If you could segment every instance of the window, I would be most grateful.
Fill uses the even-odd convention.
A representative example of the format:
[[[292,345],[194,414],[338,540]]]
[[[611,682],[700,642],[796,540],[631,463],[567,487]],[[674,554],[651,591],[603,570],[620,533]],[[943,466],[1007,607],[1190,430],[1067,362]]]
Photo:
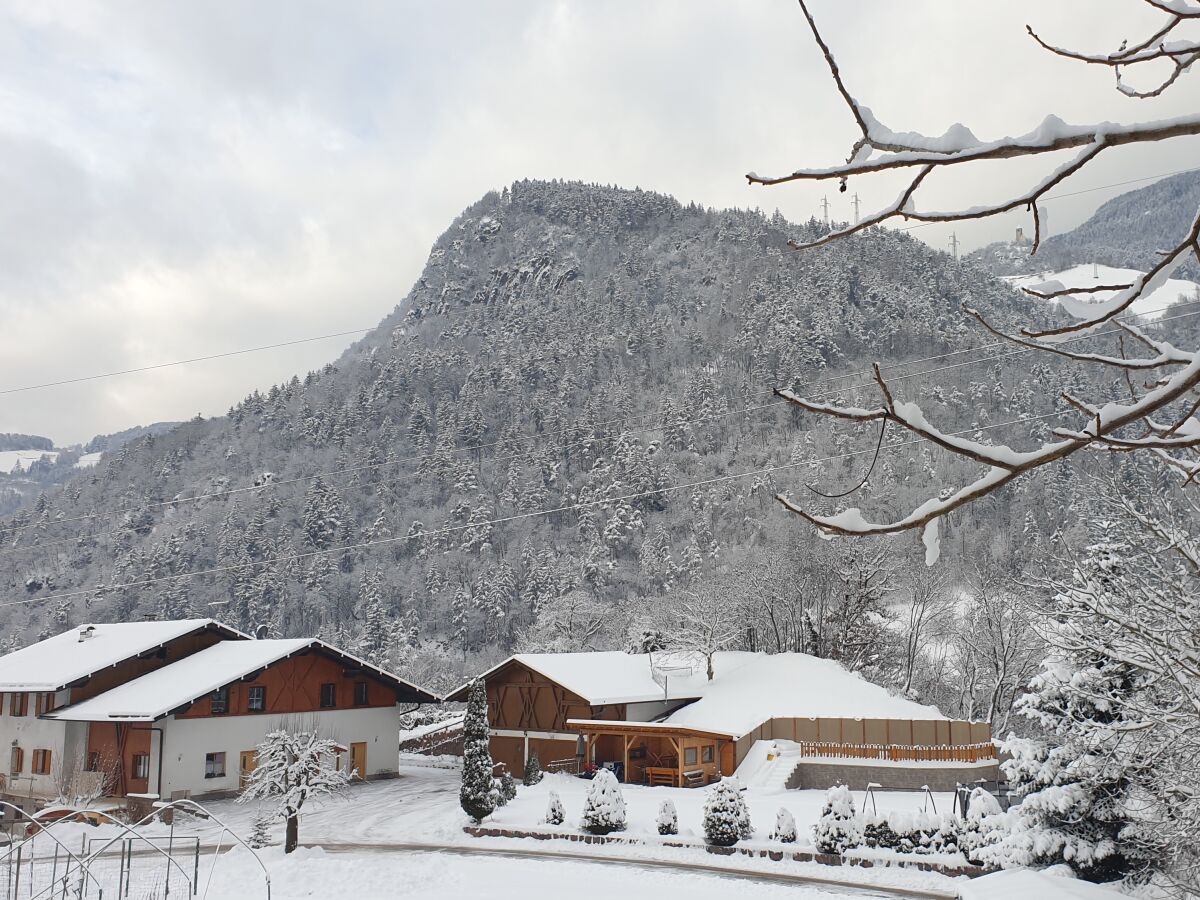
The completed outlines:
[[[148,754],[140,753],[133,755],[132,760],[132,778],[139,780],[148,780],[149,776],[150,762]]]
[[[693,747],[687,747],[684,752],[684,759],[685,765],[692,766],[696,765],[697,761],[697,748]]]
[[[28,695],[25,693],[14,693],[10,695],[10,714],[15,717],[22,717],[27,715],[28,709]]]
[[[251,686],[248,690],[248,702],[247,707],[248,711],[265,711],[266,707],[266,690],[265,686]]]
[[[336,683],[325,683],[320,686],[320,702],[319,704],[321,708],[332,708],[336,707]]]
[[[213,692],[210,701],[210,707],[212,715],[225,715],[228,710],[228,686],[219,688]]]
[[[86,766],[86,771],[91,772],[100,772],[101,755],[99,751],[90,751],[88,755]]]
[[[354,685],[354,704],[357,706],[365,706],[369,704],[369,691],[367,682],[356,682]]]
[[[205,778],[223,778],[226,774],[225,760],[227,755],[223,752],[217,753],[208,753],[205,757]]]
[[[34,749],[32,759],[32,768],[31,770],[33,774],[46,775],[50,774],[51,768],[51,751],[47,749]]]
[[[51,711],[55,708],[55,693],[41,693],[37,695],[36,715],[40,716]]]
[[[23,749],[19,747],[13,747],[11,751],[10,766],[10,775],[20,775],[23,770]]]
[[[712,763],[714,760],[714,748],[712,745],[708,745],[701,748],[701,762],[706,763]]]

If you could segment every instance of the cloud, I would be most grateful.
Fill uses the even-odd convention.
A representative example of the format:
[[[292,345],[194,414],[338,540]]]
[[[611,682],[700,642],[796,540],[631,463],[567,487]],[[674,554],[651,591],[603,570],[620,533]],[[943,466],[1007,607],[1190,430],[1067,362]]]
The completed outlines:
[[[42,0],[0,14],[0,388],[143,365],[374,324],[404,297],[435,238],[458,212],[485,192],[524,177],[565,177],[657,189],[712,206],[760,206],[802,220],[817,212],[825,187],[749,188],[741,175],[840,160],[854,133],[793,3],[690,0],[644,3],[305,3],[109,4]],[[1025,20],[1061,38],[1103,48],[1146,19],[1119,0],[951,4],[938,0],[813,0],[855,91],[889,124],[938,132],[961,120],[982,136],[1026,130],[1051,109],[1076,120],[1170,114],[1196,108],[1197,87],[1189,83],[1161,102],[1141,106],[1117,97],[1105,75],[1045,56],[1022,33]],[[246,393],[332,360],[348,340],[10,396],[0,409],[0,430],[39,431],[63,442],[154,420],[218,414]],[[1189,166],[1197,144],[1180,141],[1099,164],[1083,186]],[[1003,171],[931,185],[929,206],[980,201],[1017,183],[1007,166]],[[1102,192],[1052,210],[1058,228],[1067,228],[1110,194]],[[866,210],[891,199],[896,186],[884,178],[855,185]],[[1013,220],[958,230],[968,246],[1010,232]],[[850,216],[849,197],[831,195],[836,217]],[[949,228],[914,231],[943,247]]]

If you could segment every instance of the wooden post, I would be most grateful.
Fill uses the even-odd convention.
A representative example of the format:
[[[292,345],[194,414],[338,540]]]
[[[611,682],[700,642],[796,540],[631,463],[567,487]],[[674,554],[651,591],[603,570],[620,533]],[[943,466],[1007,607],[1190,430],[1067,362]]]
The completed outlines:
[[[624,737],[624,774],[623,776],[625,783],[630,783],[629,756],[630,735],[626,734]]]

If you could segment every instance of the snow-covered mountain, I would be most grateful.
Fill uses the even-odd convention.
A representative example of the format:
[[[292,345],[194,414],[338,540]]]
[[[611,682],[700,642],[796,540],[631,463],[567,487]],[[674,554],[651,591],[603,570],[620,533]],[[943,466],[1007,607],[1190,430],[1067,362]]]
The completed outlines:
[[[551,602],[575,592],[609,616],[602,633],[615,643],[632,611],[662,594],[714,579],[775,572],[779,590],[814,589],[839,568],[828,556],[863,551],[820,541],[773,499],[774,492],[851,485],[860,480],[875,435],[797,414],[771,394],[777,386],[803,385],[814,396],[871,397],[869,379],[835,378],[880,361],[896,364],[992,342],[960,310],[966,300],[1006,328],[1029,314],[1028,301],[982,271],[899,233],[878,229],[816,251],[794,254],[785,241],[819,232],[819,222],[796,225],[752,211],[712,211],[653,193],[573,183],[527,181],[488,195],[464,212],[437,242],[411,294],[370,334],[324,369],[251,394],[224,417],[190,422],[127,444],[0,528],[6,543],[22,548],[0,572],[0,595],[36,601],[0,609],[12,634],[33,634],[77,620],[218,614],[237,627],[266,623],[280,635],[321,633],[371,656],[381,648],[446,669],[470,669],[509,650]],[[924,378],[922,362],[894,372],[896,390],[951,426],[986,430],[1033,408],[1047,369],[989,359]],[[1029,479],[991,504],[966,509],[943,526],[947,560],[1006,559],[1055,528],[1075,489],[1069,467]],[[928,446],[884,453],[859,502],[885,508],[917,503],[936,458]],[[894,559],[923,558],[919,542],[902,537],[888,546]],[[215,574],[114,589],[123,584],[212,568]],[[1042,504],[1045,477],[1064,503]],[[62,592],[82,592],[45,606],[35,600]],[[966,473],[938,457],[947,480]],[[785,468],[834,455],[818,468]],[[1023,431],[1044,436],[1040,421]]]

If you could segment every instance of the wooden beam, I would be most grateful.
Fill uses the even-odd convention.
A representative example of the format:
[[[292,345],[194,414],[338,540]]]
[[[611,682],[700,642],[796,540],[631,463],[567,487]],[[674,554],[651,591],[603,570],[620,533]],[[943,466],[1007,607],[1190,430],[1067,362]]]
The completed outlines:
[[[623,763],[624,767],[624,779],[626,783],[629,783],[629,751],[631,736],[627,734],[624,737],[624,759]]]

